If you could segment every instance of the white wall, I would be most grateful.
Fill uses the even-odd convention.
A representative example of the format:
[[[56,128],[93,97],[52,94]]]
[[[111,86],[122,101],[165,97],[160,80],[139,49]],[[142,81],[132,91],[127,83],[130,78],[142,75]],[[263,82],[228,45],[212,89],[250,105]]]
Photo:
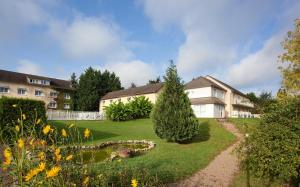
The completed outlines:
[[[212,92],[211,87],[204,87],[204,88],[188,89],[184,91],[188,94],[189,99],[190,98],[195,98],[206,97],[210,97],[212,96]]]
[[[214,118],[214,104],[204,104],[202,105],[191,105],[192,108],[196,117],[201,118]]]

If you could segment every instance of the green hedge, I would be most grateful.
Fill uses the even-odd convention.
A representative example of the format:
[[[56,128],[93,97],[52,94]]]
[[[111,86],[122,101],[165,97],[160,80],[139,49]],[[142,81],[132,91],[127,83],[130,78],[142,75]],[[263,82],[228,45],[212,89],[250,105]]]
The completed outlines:
[[[46,117],[45,102],[41,101],[26,99],[25,99],[3,97],[1,98],[0,99],[0,117],[1,137],[4,138],[10,138],[11,135],[13,135],[15,126],[18,124],[18,119],[21,119],[21,111],[23,115],[24,113],[26,117],[27,118],[23,121],[24,127],[24,132],[27,133],[26,129],[28,129],[32,127],[38,120],[39,118],[42,122],[46,122]]]
[[[136,97],[131,101],[125,104],[121,102],[115,102],[111,104],[105,108],[105,112],[107,119],[114,121],[125,121],[133,119],[148,118],[149,118],[153,105],[149,100],[149,99],[143,96],[139,96],[141,97]]]

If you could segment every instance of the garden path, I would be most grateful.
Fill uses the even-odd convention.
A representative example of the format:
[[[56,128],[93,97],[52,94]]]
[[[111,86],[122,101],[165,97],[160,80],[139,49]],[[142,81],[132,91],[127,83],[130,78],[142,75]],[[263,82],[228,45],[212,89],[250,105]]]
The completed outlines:
[[[222,122],[222,126],[236,136],[238,140],[232,145],[215,157],[213,161],[211,161],[209,165],[205,168],[196,173],[192,176],[178,183],[166,185],[169,187],[225,187],[229,186],[239,169],[239,162],[237,157],[235,153],[233,152],[234,150],[242,140],[243,136],[239,131],[232,123],[226,122]]]

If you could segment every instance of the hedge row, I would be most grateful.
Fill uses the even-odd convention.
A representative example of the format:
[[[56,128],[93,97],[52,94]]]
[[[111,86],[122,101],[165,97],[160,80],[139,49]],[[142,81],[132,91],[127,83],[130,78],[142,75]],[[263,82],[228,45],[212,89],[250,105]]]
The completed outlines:
[[[26,99],[25,99],[3,97],[1,98],[0,99],[0,121],[1,137],[7,139],[5,138],[10,138],[14,133],[14,129],[16,125],[18,125],[19,122],[22,117],[23,119],[24,133],[28,132],[26,130],[32,127],[38,120],[44,122],[46,122],[46,115],[45,102],[41,101]],[[22,116],[21,115],[21,114],[26,114]]]
[[[153,105],[149,100],[149,99],[143,96],[139,96],[141,97],[136,97],[131,101],[125,104],[122,102],[115,102],[111,104],[105,108],[105,114],[107,118],[108,119],[114,121],[124,121],[134,119],[145,118],[149,118]]]

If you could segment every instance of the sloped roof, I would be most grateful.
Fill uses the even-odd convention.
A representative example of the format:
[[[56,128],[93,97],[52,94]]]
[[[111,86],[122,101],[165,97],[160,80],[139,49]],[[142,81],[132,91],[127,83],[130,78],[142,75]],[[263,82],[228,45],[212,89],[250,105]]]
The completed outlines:
[[[225,103],[219,99],[215,97],[204,97],[200,98],[191,98],[190,101],[192,105],[207,104],[216,104],[225,105]]]
[[[71,82],[69,81],[58,79],[41,76],[28,74],[21,73],[3,70],[0,70],[0,81],[12,83],[16,83],[21,84],[31,85],[43,87],[51,87],[61,89],[73,90],[71,86]],[[27,77],[29,78],[41,80],[45,80],[50,81],[50,85],[32,84],[28,83]]]
[[[145,94],[155,93],[159,91],[162,88],[163,84],[164,83],[158,83],[154,84],[151,84],[143,86],[121,90],[110,92],[105,95],[100,99],[102,100],[111,99],[121,97],[129,96],[133,96]]]
[[[201,76],[199,77],[195,79],[194,79],[186,84],[185,85],[185,89],[191,89],[207,87],[214,87],[225,91],[227,91],[212,81],[204,77]]]
[[[213,79],[221,84],[226,87],[232,90],[232,92],[236,93],[237,94],[241,95],[245,97],[247,97],[245,94],[240,91],[225,83],[211,76],[207,75],[207,77],[209,77]]]

